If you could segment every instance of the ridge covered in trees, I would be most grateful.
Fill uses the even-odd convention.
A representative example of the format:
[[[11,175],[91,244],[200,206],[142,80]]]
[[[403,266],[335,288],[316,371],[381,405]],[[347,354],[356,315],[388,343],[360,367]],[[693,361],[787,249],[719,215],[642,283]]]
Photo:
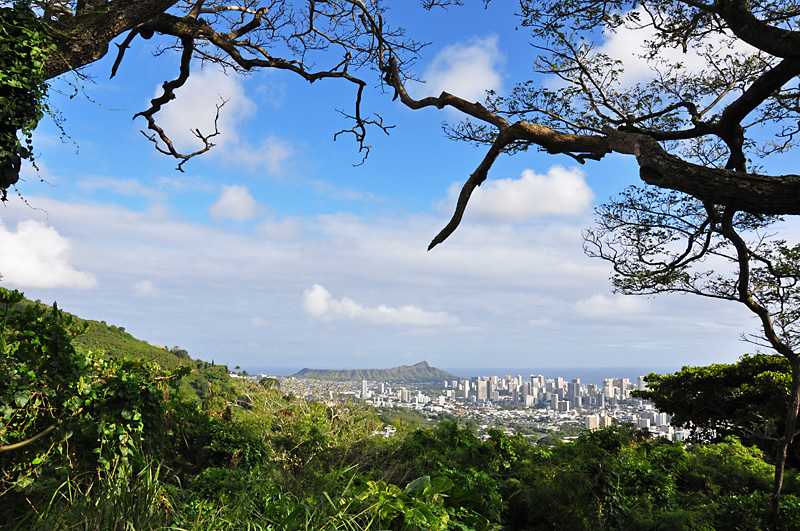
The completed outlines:
[[[458,377],[437,368],[430,366],[425,360],[411,366],[405,365],[387,369],[330,370],[305,368],[295,374],[295,377],[313,378],[337,380],[359,380],[419,383],[446,380],[457,380]]]
[[[65,318],[74,320],[75,324],[82,332],[72,337],[72,344],[76,352],[81,355],[93,355],[108,358],[123,359],[138,363],[157,364],[161,370],[176,371],[183,369],[187,373],[179,378],[179,387],[189,398],[202,399],[212,392],[227,393],[231,385],[231,379],[226,366],[192,358],[186,350],[176,346],[169,348],[158,345],[153,345],[130,334],[124,327],[108,324],[104,321],[87,320],[61,310],[56,310],[63,313]],[[44,311],[53,311],[53,307],[44,304],[40,301],[31,301],[23,298],[17,305],[22,308],[34,305]]]

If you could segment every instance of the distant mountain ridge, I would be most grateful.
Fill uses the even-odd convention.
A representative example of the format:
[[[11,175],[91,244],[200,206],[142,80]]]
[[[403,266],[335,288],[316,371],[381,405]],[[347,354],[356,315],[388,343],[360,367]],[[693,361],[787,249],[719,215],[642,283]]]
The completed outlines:
[[[305,368],[295,374],[295,377],[313,378],[337,380],[362,380],[396,382],[424,382],[440,380],[456,380],[460,378],[430,365],[425,360],[414,365],[403,365],[388,369],[335,370]]]

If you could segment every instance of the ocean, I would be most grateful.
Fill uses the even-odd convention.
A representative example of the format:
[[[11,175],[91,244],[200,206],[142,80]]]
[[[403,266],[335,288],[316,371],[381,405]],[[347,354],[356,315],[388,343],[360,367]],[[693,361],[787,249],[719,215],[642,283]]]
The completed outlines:
[[[665,374],[677,372],[681,367],[549,367],[527,368],[449,368],[441,367],[441,369],[459,377],[468,378],[475,376],[495,376],[502,377],[509,375],[513,377],[521,375],[524,381],[532,375],[542,375],[546,378],[553,378],[562,377],[566,382],[578,378],[582,384],[602,384],[605,379],[618,378],[627,378],[633,383],[637,382],[638,377],[653,373]]]

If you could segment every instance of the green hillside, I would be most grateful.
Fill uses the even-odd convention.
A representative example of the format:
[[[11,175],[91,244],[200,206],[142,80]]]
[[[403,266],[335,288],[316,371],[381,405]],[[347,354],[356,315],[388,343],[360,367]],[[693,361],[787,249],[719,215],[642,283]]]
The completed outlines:
[[[419,383],[424,382],[459,379],[458,377],[437,368],[431,367],[427,362],[423,361],[411,366],[403,365],[388,369],[339,370],[330,370],[305,368],[294,375],[298,377],[340,380],[364,380],[375,381]]]
[[[110,325],[103,321],[86,320],[73,315],[81,326],[85,326],[87,331],[74,337],[72,343],[76,351],[82,355],[88,352],[101,353],[109,357],[129,359],[155,363],[165,370],[173,371],[181,366],[188,366],[194,369],[191,373],[181,379],[181,387],[189,397],[203,398],[213,389],[226,394],[231,387],[231,379],[227,372],[227,366],[217,365],[201,360],[192,359],[187,351],[177,346],[167,349],[166,347],[153,345],[130,334],[121,326]],[[26,301],[22,304],[36,304],[45,308],[50,307],[38,301]]]
[[[169,350],[165,348],[152,345],[145,341],[136,338],[125,331],[124,327],[119,327],[101,322],[81,319],[80,322],[88,326],[87,332],[74,338],[73,343],[79,352],[92,351],[96,352],[101,351],[109,356],[143,360],[156,362],[164,369],[173,370],[179,366],[191,363],[188,354],[184,357],[178,357],[174,351],[179,349]]]

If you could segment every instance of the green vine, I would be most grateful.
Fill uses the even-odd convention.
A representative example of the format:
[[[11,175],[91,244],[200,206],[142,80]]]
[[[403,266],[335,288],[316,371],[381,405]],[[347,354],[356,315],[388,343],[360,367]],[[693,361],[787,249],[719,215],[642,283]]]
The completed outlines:
[[[34,129],[47,110],[46,100],[48,87],[46,81],[45,58],[56,49],[50,38],[47,25],[31,9],[25,1],[15,1],[12,7],[0,7],[0,199],[6,201],[7,188],[18,182],[22,159],[34,161],[32,135]]]

